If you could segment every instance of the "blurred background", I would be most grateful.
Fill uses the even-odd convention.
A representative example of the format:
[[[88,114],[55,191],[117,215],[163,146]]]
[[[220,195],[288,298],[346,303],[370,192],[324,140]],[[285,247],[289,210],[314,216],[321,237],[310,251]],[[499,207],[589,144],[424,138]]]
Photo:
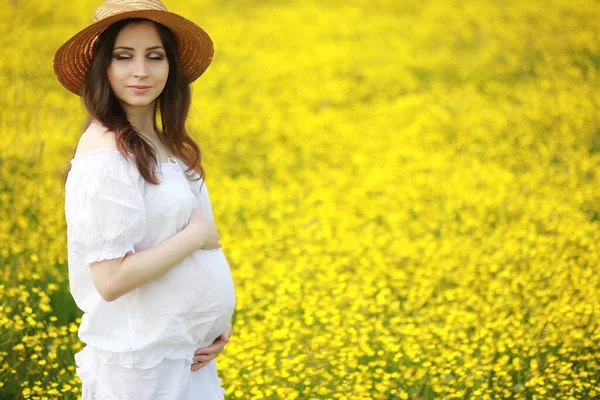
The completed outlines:
[[[168,9],[189,18],[208,32],[216,45],[212,65],[193,85],[193,107],[187,129],[201,147],[217,225],[238,291],[232,338],[216,361],[228,399],[591,399],[600,396],[600,278],[598,274],[600,244],[600,27],[599,1],[333,0],[274,1],[234,0],[164,1]],[[83,347],[76,335],[80,314],[69,293],[62,176],[82,131],[85,115],[80,99],[64,89],[53,76],[52,57],[60,45],[89,23],[100,1],[52,2],[29,0],[2,1],[0,9],[0,399],[77,399],[81,392],[72,355]]]

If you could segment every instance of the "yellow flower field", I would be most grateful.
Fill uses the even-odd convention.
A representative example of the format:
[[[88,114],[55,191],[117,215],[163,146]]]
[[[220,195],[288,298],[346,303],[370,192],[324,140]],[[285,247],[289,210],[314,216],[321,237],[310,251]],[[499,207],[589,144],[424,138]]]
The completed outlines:
[[[599,399],[600,395],[600,2],[552,0],[546,2],[429,0],[164,1],[168,8],[197,22],[215,41],[214,63],[193,85],[193,111],[187,126],[201,147],[217,225],[236,285],[237,303],[231,340],[216,361],[229,399]],[[52,57],[58,46],[87,24],[100,0],[69,2],[6,0],[0,8],[0,86],[0,399],[77,399],[81,392],[72,355],[83,347],[77,336],[80,313],[69,295],[62,178],[80,134],[85,115],[79,100],[60,85],[52,72]]]

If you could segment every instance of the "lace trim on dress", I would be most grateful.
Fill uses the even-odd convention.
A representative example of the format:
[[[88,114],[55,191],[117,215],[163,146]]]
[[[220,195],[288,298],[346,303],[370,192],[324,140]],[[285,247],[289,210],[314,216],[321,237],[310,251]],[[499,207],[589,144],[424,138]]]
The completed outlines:
[[[134,246],[132,244],[129,244],[114,248],[105,248],[98,251],[87,254],[85,258],[85,267],[90,267],[91,263],[101,261],[119,258],[124,256],[128,253],[134,254],[135,252]]]
[[[103,153],[105,152],[117,154],[122,156],[122,153],[118,150],[111,148],[106,147],[104,148],[100,148],[89,150],[83,151],[71,159],[71,162],[75,161],[76,162],[83,159],[88,156],[91,156],[98,153]],[[158,161],[157,163],[161,165],[177,165],[179,158],[170,156],[167,158],[167,162],[162,162]],[[127,152],[128,155],[132,156],[132,159],[127,159],[124,157],[122,157],[125,161],[130,162],[132,161],[135,154],[131,152]]]

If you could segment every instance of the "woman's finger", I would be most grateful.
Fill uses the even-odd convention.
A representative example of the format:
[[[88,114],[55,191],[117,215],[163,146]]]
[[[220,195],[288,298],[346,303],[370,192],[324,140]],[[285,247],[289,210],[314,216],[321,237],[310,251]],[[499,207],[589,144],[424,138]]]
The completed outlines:
[[[211,351],[207,351],[200,353],[195,354],[193,357],[194,360],[204,361],[208,360],[209,361],[214,358],[215,358],[220,354],[223,349],[224,346],[221,346],[211,349]]]
[[[195,352],[195,354],[206,354],[214,352],[216,347],[217,347],[216,343],[214,343],[210,345],[202,348],[197,349]]]
[[[217,354],[221,352],[223,350],[225,343],[221,341],[218,342],[204,348],[201,348],[196,351],[195,355],[202,354]]]
[[[199,370],[208,364],[208,362],[200,362],[191,365],[191,371],[197,371]]]
[[[214,350],[214,345],[213,345],[203,348],[197,349],[194,354],[196,355],[203,354],[209,354],[213,352]]]
[[[218,348],[212,347],[210,348],[202,349],[196,352],[195,355],[211,355],[219,352]]]
[[[212,356],[214,355],[206,355],[203,354],[199,355],[195,355],[192,359],[196,362],[207,362],[216,357]]]
[[[228,326],[224,332],[228,340],[223,340],[223,334],[216,339],[211,345],[201,348],[195,350],[194,354],[206,354],[214,352],[212,351],[220,352],[222,351],[226,343],[228,343],[231,335],[232,327],[231,321]]]

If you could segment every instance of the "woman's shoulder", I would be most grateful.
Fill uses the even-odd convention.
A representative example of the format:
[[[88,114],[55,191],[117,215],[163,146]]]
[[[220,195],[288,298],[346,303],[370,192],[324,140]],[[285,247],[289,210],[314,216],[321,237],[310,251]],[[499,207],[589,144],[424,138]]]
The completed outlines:
[[[79,140],[75,154],[76,157],[81,154],[89,151],[93,151],[101,149],[111,149],[117,152],[116,145],[116,138],[115,133],[100,125],[93,122],[82,134]]]
[[[84,163],[92,163],[96,162],[101,163],[109,160],[114,162],[130,164],[131,166],[132,155],[130,152],[126,158],[117,148],[116,134],[112,131],[96,122],[92,122],[82,134],[77,145],[72,164],[81,161]]]
[[[92,123],[83,133],[80,138],[74,156],[70,161],[71,165],[71,172],[75,172],[75,175],[81,175],[82,179],[88,179],[89,175],[128,175],[133,178],[137,179],[139,174],[130,152],[126,157],[117,149],[116,142],[116,136],[113,132],[99,125]]]

